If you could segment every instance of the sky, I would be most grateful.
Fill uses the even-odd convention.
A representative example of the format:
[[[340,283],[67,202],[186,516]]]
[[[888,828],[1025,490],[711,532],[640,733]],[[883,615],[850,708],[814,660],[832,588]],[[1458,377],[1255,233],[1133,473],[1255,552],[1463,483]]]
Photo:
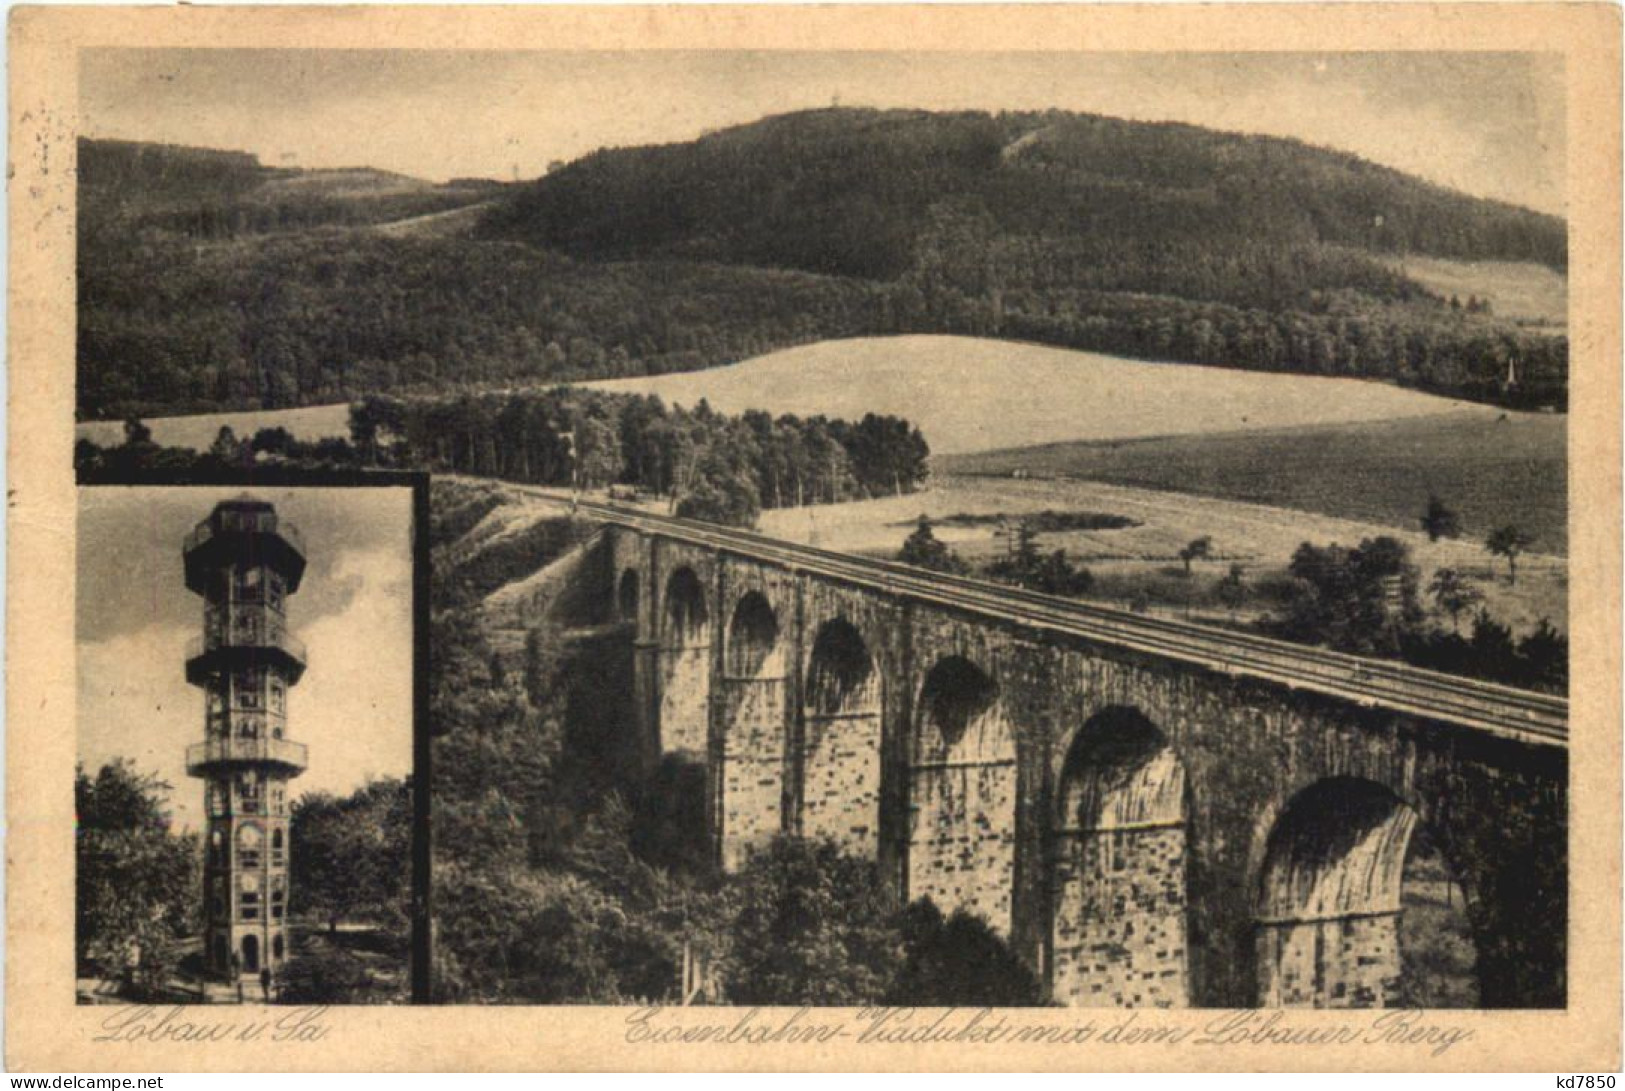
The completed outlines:
[[[250,151],[270,166],[368,166],[435,180],[462,177],[527,179],[596,148],[679,141],[770,114],[833,105],[943,109],[1068,109],[1142,120],[1175,120],[1228,130],[1292,137],[1354,153],[1456,189],[1557,214],[1564,213],[1565,115],[1562,58],[1554,53],[904,53],[900,52],[269,50],[98,49],[83,51],[80,78],[81,131],[86,135]]]
[[[243,494],[242,487],[104,487],[79,489],[76,616],[78,761],[91,773],[121,755],[171,785],[169,809],[179,829],[201,828],[204,783],[185,774],[185,747],[204,740],[204,693],[184,680],[186,642],[202,632],[203,600],[185,588],[181,551],[184,538],[218,501]],[[347,794],[375,777],[408,775],[412,767],[412,569],[411,490],[383,488],[252,489],[299,529],[307,546],[307,568],[298,592],[287,599],[289,630],[307,645],[308,669],[288,695],[288,738],[309,746],[309,769],[291,784],[290,802],[313,790]]]

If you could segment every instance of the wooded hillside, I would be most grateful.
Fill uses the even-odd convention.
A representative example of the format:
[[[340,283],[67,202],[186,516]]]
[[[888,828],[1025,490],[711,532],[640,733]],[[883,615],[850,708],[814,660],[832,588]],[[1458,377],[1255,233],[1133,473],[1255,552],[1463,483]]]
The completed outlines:
[[[702,369],[817,339],[903,333],[953,333],[1011,338],[1141,358],[1378,379],[1510,405],[1565,404],[1567,339],[1550,329],[1497,316],[1480,299],[1441,298],[1394,270],[1397,256],[1566,264],[1566,225],[1555,217],[1464,196],[1356,158],[1290,141],[1061,113],[982,114],[830,109],[774,117],[677,145],[598,151],[525,186],[467,183],[438,186],[373,171],[299,171],[268,168],[241,154],[99,142],[81,142],[79,412],[83,419],[312,404],[379,392],[425,392]],[[469,209],[469,226],[447,234],[396,234],[401,222],[456,207]]]

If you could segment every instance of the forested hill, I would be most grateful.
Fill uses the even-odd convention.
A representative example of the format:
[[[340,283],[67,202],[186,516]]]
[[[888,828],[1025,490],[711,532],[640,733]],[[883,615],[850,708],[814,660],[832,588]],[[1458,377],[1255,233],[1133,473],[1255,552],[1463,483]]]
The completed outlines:
[[[1566,225],[1558,218],[1453,192],[1350,155],[1289,140],[1218,132],[1182,124],[1137,122],[1073,113],[939,113],[835,108],[776,116],[680,144],[600,151],[555,171],[488,215],[487,231],[599,259],[660,256],[793,268],[838,275],[891,278],[949,256],[964,258],[967,243],[993,244],[977,275],[1075,279],[1080,259],[1104,257],[1125,244],[1142,250],[1137,262],[1154,266],[1176,258],[1212,263],[1215,253],[1333,246],[1384,253],[1537,262],[1562,270],[1566,263]]]
[[[116,140],[82,139],[78,142],[79,222],[94,246],[117,244],[111,233],[127,237],[145,232],[170,232],[195,240],[213,241],[315,227],[368,225],[450,210],[487,200],[504,187],[481,179],[440,185],[373,168],[307,169],[266,167],[253,155],[241,152]]]
[[[1144,359],[1373,379],[1509,405],[1565,405],[1568,351],[1562,324],[1496,314],[1485,298],[1441,296],[1405,274],[1406,258],[1492,260],[1565,269],[1565,224],[1556,218],[1454,193],[1353,157],[1288,141],[1060,113],[991,115],[831,109],[773,117],[683,144],[596,152],[524,186],[474,182],[439,185],[372,170],[306,171],[267,167],[244,154],[92,140],[80,142],[78,412],[84,420],[347,401],[369,393],[429,393],[699,370],[826,338],[926,333],[992,336]]]

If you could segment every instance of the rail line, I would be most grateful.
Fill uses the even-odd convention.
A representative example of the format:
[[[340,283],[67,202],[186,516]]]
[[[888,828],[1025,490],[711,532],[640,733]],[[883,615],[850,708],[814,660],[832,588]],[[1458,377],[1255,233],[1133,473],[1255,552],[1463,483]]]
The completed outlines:
[[[622,526],[935,605],[982,615],[1010,624],[1198,665],[1208,670],[1260,680],[1333,697],[1364,707],[1389,710],[1467,727],[1521,742],[1567,748],[1569,704],[1565,698],[1267,638],[1142,615],[959,576],[926,572],[900,563],[861,557],[775,539],[752,532],[659,515],[608,503],[577,500],[536,487],[512,485],[513,490]]]

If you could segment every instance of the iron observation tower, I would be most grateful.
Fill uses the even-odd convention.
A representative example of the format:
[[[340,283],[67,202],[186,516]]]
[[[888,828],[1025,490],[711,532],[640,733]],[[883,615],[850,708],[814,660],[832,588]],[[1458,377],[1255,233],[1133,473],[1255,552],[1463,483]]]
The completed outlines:
[[[272,504],[246,496],[220,503],[187,537],[183,548],[186,588],[204,598],[203,634],[191,641],[186,658],[186,680],[205,692],[205,742],[187,747],[187,774],[205,780],[206,841],[204,874],[205,958],[210,973],[229,980],[279,970],[289,954],[287,927],[290,849],[287,785],[307,767],[307,749],[288,738],[287,694],[305,672],[305,648],[286,628],[286,602],[298,589],[306,565],[304,544],[295,526],[279,518]]]

